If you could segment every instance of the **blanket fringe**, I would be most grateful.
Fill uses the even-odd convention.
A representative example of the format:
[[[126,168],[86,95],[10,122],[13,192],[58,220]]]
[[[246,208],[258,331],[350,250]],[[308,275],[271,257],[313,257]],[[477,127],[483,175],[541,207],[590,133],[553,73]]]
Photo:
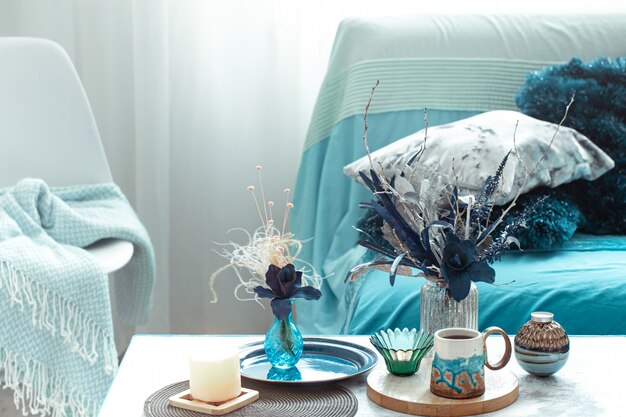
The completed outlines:
[[[37,282],[29,278],[6,261],[0,261],[0,292],[4,291],[8,296],[12,305],[22,310],[30,308],[32,325],[38,328],[49,332],[54,336],[58,334],[62,337],[65,343],[69,345],[72,352],[76,352],[93,366],[102,355],[104,370],[109,374],[114,374],[117,369],[117,359],[114,341],[110,336],[77,306],[69,300],[42,286]],[[102,354],[97,351],[101,348]]]
[[[38,362],[4,347],[0,346],[0,370],[4,370],[4,378],[3,389],[9,388],[14,391],[14,402],[17,409],[21,410],[24,415],[29,414],[56,417],[96,417],[98,408],[95,402],[71,387],[67,381]]]

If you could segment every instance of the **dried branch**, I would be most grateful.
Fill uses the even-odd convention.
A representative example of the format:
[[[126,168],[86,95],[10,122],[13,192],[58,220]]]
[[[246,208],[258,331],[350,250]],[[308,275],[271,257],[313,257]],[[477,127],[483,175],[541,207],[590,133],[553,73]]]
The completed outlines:
[[[483,240],[492,233],[503,220],[506,215],[515,206],[517,201],[529,179],[534,173],[540,164],[546,157],[561,127],[565,121],[569,112],[570,108],[574,101],[575,97],[575,93],[573,93],[571,98],[565,109],[564,115],[563,116],[555,131],[555,132],[550,141],[547,148],[543,154],[525,178],[518,192],[508,207],[504,210],[496,221],[495,224],[489,233],[488,232]],[[477,243],[480,244],[482,241]]]
[[[518,129],[519,124],[519,120],[517,120],[513,134],[513,141],[514,149],[516,157],[521,164],[523,168],[526,175],[528,175],[528,171],[521,157],[520,156],[517,146],[516,139],[516,133]]]
[[[459,206],[459,202],[458,189],[459,191],[458,182],[458,174],[456,173],[455,164],[455,159],[453,156],[452,161],[452,170],[455,180],[455,186],[457,191],[457,195],[455,199],[456,210],[455,221],[453,227],[455,231],[457,230],[457,226],[458,220],[459,219],[461,215]],[[461,221],[462,223],[462,219],[461,217]]]
[[[426,150],[427,144],[428,122],[427,109],[425,106],[424,111],[424,126],[425,124],[424,133],[424,139],[422,147],[418,151],[415,156],[409,159],[409,161],[404,166],[408,166],[419,163],[422,157]],[[407,180],[412,181],[415,170],[413,170],[410,177]]]
[[[415,159],[414,163],[419,163],[426,150],[427,146],[428,121],[427,113],[427,109],[425,106],[424,111],[424,122],[425,126],[424,131],[424,139],[423,144],[416,161]]]
[[[375,91],[381,81],[377,80],[375,84],[372,88],[368,102],[365,108],[364,115],[364,125],[363,140],[365,147],[369,160],[371,169],[374,169],[374,166],[367,140],[367,132],[368,128],[367,121],[367,117],[372,100],[374,96]]]

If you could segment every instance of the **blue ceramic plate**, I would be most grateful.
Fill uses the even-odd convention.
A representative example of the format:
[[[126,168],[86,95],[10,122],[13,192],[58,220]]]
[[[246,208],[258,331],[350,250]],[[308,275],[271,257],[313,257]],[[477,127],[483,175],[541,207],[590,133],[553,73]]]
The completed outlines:
[[[316,338],[304,338],[304,350],[301,358],[295,367],[288,370],[279,370],[272,368],[265,355],[263,341],[255,342],[242,346],[240,350],[241,375],[250,379],[269,382],[296,384],[315,383],[341,380],[350,378],[368,371],[374,367],[378,359],[376,354],[368,348],[352,343],[330,339]]]

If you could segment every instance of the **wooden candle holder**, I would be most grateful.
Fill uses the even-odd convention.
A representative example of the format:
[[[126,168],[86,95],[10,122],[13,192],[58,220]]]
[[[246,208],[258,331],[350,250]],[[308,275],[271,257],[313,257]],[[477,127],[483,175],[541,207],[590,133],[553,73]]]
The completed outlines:
[[[214,403],[206,402],[192,398],[190,390],[187,390],[169,398],[169,403],[171,406],[211,415],[223,415],[241,408],[255,401],[259,398],[259,392],[250,389],[242,388],[240,395],[233,399],[223,402]]]

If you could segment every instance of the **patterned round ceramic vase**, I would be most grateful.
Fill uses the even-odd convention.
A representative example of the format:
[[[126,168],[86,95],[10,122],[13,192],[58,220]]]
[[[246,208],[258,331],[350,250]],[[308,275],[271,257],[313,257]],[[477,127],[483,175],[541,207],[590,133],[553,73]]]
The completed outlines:
[[[553,320],[553,314],[548,312],[533,312],[530,320],[520,328],[515,338],[514,344],[515,356],[520,366],[529,373],[538,376],[548,376],[553,374],[562,368],[568,359],[569,351],[569,339],[564,329],[557,322]]]

